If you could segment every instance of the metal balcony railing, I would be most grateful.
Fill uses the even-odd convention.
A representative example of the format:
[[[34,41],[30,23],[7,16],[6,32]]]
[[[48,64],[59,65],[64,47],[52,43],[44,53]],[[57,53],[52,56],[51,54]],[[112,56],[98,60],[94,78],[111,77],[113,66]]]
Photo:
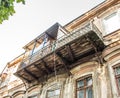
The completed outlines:
[[[88,23],[82,27],[78,29],[77,30],[70,33],[66,35],[62,36],[62,38],[58,39],[52,44],[46,46],[39,50],[35,53],[33,55],[29,56],[26,58],[25,58],[21,64],[21,65],[20,69],[24,68],[24,67],[29,65],[38,60],[41,59],[47,55],[51,53],[61,47],[74,40],[82,36],[83,35],[87,34],[88,32],[92,31],[96,32],[96,34],[100,37],[98,38],[102,39],[102,35],[98,28],[94,25],[89,22],[90,23]]]

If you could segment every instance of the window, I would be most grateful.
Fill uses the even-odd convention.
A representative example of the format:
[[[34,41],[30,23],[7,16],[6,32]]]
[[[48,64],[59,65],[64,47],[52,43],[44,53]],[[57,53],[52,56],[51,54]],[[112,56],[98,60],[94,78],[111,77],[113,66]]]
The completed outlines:
[[[114,13],[113,13],[110,15],[106,17],[105,16],[103,23],[104,21],[105,30],[106,34],[108,34],[114,32],[116,30],[120,29],[120,18],[117,12],[116,12]]]
[[[88,77],[84,77],[77,80],[77,82],[76,86],[77,90],[76,89],[77,93],[76,94],[77,98],[93,98],[93,94],[92,85],[92,76],[86,76]]]
[[[53,90],[48,90],[47,93],[47,98],[59,98],[60,94],[60,89],[55,89]]]
[[[120,64],[118,65],[113,67],[114,69],[116,81],[117,86],[119,94],[120,94]]]
[[[36,44],[35,45],[34,51],[33,48],[30,52],[30,55],[33,55],[34,54],[41,49],[50,44],[50,40],[49,42],[48,37],[47,35],[44,35],[44,37],[42,41],[42,43],[40,43],[40,45],[36,47]],[[38,42],[34,42],[36,43]]]

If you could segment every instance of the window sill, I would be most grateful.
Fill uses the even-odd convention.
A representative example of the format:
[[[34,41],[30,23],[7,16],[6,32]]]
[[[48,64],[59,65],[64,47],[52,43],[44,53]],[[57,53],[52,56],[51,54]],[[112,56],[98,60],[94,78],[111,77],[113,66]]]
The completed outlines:
[[[117,41],[120,40],[120,29],[117,30],[109,34],[107,34],[104,36],[103,37],[104,42],[107,46],[108,45]]]

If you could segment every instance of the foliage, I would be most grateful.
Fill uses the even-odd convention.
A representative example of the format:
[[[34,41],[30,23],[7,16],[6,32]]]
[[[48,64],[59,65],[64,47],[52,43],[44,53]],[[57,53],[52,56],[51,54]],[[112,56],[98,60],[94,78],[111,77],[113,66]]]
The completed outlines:
[[[17,3],[21,3],[25,4],[25,1],[23,0],[0,0],[0,22],[1,24],[4,20],[8,20],[9,16],[11,16],[15,13],[14,4]]]

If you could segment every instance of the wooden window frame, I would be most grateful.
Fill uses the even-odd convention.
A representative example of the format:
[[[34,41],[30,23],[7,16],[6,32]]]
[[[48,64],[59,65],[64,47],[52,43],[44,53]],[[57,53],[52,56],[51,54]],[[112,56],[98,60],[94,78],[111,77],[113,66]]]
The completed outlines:
[[[88,75],[81,77],[76,80],[76,89],[75,98],[77,98],[77,91],[84,90],[85,91],[84,96],[84,98],[86,98],[86,89],[88,88],[92,88],[92,92],[93,90],[93,81],[91,73],[90,75]],[[86,85],[80,88],[77,88],[77,82],[83,80],[85,84]],[[92,81],[92,85],[88,86],[87,85],[87,81],[84,79],[91,77]]]
[[[120,74],[118,75],[116,75],[115,69],[118,67],[120,67],[120,63],[118,64],[117,64],[114,66],[113,67],[115,80],[117,88],[118,95],[120,96],[120,90],[118,82],[119,77],[120,79]]]

